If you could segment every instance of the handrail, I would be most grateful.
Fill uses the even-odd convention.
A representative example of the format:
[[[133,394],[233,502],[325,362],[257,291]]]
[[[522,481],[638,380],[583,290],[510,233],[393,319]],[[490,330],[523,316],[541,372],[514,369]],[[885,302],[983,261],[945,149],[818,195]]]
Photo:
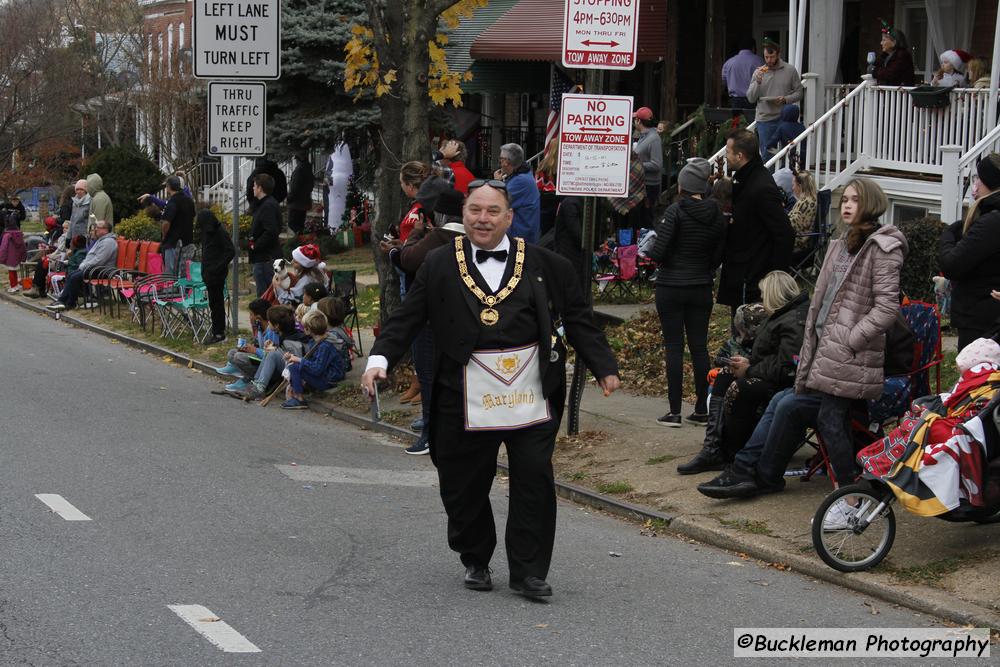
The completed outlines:
[[[670,134],[671,138],[677,135],[686,129],[690,126],[697,120],[697,116],[692,116],[682,124],[675,128]]]
[[[714,164],[717,160],[725,155],[726,150],[726,146],[724,144],[719,150],[707,159],[709,162]],[[757,121],[755,120],[744,128],[749,131],[754,129],[757,125]]]
[[[869,86],[874,79],[867,79],[854,88],[851,92],[839,101],[815,121],[800,134],[788,143],[765,163],[766,167],[770,168],[789,153],[792,149],[797,147],[799,143],[815,132],[819,127],[841,109],[847,106],[848,102],[861,93],[865,87]]]
[[[992,129],[979,141],[962,156],[959,158],[958,165],[959,169],[963,169],[971,164],[973,160],[981,154],[988,147],[990,143],[997,141],[1000,137],[1000,124]]]

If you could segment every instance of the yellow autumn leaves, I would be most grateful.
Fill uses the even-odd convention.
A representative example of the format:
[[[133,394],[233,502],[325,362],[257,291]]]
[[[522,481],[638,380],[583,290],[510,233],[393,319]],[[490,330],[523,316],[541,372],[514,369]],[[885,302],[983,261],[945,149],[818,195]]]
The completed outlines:
[[[355,100],[359,99],[365,90],[373,90],[376,97],[391,93],[398,76],[397,69],[382,70],[378,50],[375,45],[373,30],[367,26],[355,24],[351,27],[352,37],[345,46],[345,89],[348,93],[356,89]],[[461,106],[461,83],[473,79],[470,70],[463,74],[451,71],[448,66],[444,47],[448,44],[448,36],[439,32],[427,44],[429,57],[428,78],[428,94],[434,104],[440,106],[450,101],[456,106]],[[439,18],[446,28],[455,29],[463,17],[470,17],[475,9],[486,6],[488,0],[461,0],[443,12]]]

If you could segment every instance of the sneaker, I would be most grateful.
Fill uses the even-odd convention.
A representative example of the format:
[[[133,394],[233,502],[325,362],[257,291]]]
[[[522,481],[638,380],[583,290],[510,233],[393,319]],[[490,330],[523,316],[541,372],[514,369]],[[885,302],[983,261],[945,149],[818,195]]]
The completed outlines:
[[[85,302],[82,307],[85,309],[95,309],[100,305],[96,302]]]
[[[848,504],[846,500],[842,499],[837,503],[829,508],[823,519],[823,529],[830,532],[851,530],[856,520],[856,516],[857,508]]]
[[[308,408],[308,404],[303,400],[296,399],[291,397],[281,404],[281,409],[294,410],[302,410]]]
[[[14,294],[20,291],[22,287],[18,286],[12,286],[14,287],[9,287],[7,290],[8,293]]]
[[[248,400],[261,400],[267,395],[266,391],[266,387],[262,387],[257,381],[251,381],[243,393],[244,397]]]
[[[66,305],[60,302],[57,302],[45,307],[48,310],[54,312],[61,312],[67,309]]]
[[[686,422],[702,426],[707,426],[709,418],[708,413],[698,414],[700,413],[693,413],[684,418]]]
[[[423,455],[429,453],[429,440],[422,437],[419,440],[409,447],[404,450],[406,454],[415,455]]]
[[[658,424],[669,427],[677,428],[682,426],[682,418],[680,414],[673,414],[669,413],[664,415],[656,420]]]
[[[411,422],[410,427],[411,430],[417,433],[422,433],[425,424],[423,418],[418,418]]]
[[[240,377],[244,374],[240,369],[231,363],[227,363],[224,367],[214,368],[215,372],[220,375],[224,375],[236,377]]]
[[[247,389],[248,382],[245,378],[241,378],[230,384],[225,385],[226,391],[237,392],[241,392]]]
[[[697,490],[704,495],[714,499],[745,498],[752,497],[759,494],[760,492],[753,476],[741,472],[730,466],[725,469],[722,473],[712,480],[698,485]]]
[[[203,344],[207,346],[226,342],[227,338],[225,334],[214,334],[205,339]]]

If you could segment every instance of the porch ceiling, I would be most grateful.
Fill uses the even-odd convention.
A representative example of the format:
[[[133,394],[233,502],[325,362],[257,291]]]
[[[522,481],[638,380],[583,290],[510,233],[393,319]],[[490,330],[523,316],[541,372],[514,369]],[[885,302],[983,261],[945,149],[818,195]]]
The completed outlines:
[[[551,0],[520,0],[517,4],[482,33],[474,42],[471,49],[471,57],[477,60],[561,62],[564,3]],[[638,30],[637,59],[641,62],[660,61],[666,56],[667,0],[641,0]]]

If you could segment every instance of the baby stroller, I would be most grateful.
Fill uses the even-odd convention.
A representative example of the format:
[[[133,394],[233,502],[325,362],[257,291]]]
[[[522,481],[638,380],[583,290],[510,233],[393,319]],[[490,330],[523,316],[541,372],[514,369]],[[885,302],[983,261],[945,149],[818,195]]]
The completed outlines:
[[[893,545],[896,528],[893,504],[897,502],[913,513],[954,522],[997,523],[1000,519],[1000,374],[994,365],[992,373],[964,412],[945,407],[940,396],[929,396],[914,402],[914,408],[892,434],[863,450],[857,457],[864,467],[862,481],[835,490],[820,504],[812,521],[812,540],[818,556],[831,567],[844,573],[868,570],[883,560]],[[950,413],[962,416],[948,419]],[[973,402],[980,400],[979,410]]]

